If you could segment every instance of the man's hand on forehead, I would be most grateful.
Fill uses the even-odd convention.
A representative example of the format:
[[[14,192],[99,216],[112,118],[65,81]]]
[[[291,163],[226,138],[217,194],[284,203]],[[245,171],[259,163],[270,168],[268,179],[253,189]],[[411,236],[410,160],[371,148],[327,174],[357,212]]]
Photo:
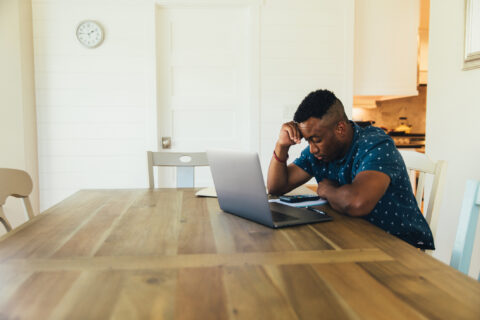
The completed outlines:
[[[300,133],[302,139],[303,137],[306,141],[307,140],[309,139],[307,138],[309,134],[312,134],[316,127],[316,124],[314,124],[306,122],[301,122],[303,123],[296,123]]]
[[[300,141],[303,137],[303,133],[302,135],[301,129],[303,128],[301,123],[300,123],[293,121],[292,120],[293,125],[298,129],[299,137],[300,135]]]
[[[279,138],[277,142],[278,143],[282,146],[287,147],[292,146],[290,145],[298,144],[300,143],[303,136],[299,129],[298,124],[293,121],[289,121],[291,122],[284,123],[281,128]]]

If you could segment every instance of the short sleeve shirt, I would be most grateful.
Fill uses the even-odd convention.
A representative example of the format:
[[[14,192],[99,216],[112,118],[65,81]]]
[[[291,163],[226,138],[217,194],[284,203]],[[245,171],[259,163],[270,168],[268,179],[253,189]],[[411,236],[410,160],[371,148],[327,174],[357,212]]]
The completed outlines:
[[[351,146],[343,158],[330,162],[325,162],[314,157],[310,152],[309,147],[305,148],[299,157],[293,163],[315,178],[318,182],[325,178],[336,181],[341,185],[350,184],[361,171],[379,171],[388,175],[391,180],[386,192],[370,213],[362,218],[416,247],[424,249],[435,249],[431,231],[416,202],[405,164],[402,157],[391,138],[380,128],[369,126],[361,129],[356,123],[351,122],[354,130],[354,135]]]

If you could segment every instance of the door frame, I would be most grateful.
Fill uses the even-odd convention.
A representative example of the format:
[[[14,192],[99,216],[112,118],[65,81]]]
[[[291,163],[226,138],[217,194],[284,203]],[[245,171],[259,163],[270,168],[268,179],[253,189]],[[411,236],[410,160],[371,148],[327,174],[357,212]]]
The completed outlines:
[[[154,0],[154,39],[156,42],[157,32],[158,16],[157,12],[159,8],[188,8],[211,7],[238,7],[247,8],[250,20],[249,31],[249,55],[248,59],[249,63],[249,75],[248,79],[250,87],[250,91],[249,122],[249,128],[248,132],[250,132],[249,147],[250,151],[260,152],[260,10],[263,0]],[[155,146],[156,150],[161,150],[161,139],[159,136],[159,127],[160,123],[157,124],[158,114],[158,94],[155,92],[155,116],[149,121],[154,121],[155,133]],[[155,89],[157,86],[157,63],[158,56],[157,47],[155,44]]]

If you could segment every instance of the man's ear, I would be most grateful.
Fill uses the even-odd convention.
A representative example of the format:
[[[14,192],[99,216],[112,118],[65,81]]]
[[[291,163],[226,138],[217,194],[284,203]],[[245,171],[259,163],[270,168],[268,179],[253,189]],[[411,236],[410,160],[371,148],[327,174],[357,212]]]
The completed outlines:
[[[338,122],[337,123],[335,130],[335,131],[339,136],[344,137],[346,133],[347,129],[346,127],[347,123],[344,121],[342,120]]]

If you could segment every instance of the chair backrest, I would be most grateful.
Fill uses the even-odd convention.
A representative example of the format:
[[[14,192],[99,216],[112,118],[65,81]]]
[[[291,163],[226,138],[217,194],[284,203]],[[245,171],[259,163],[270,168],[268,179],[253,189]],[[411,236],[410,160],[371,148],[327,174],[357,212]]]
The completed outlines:
[[[183,153],[179,152],[157,152],[147,151],[148,167],[149,185],[150,190],[154,188],[154,181],[153,166],[164,166],[177,167],[177,187],[194,187],[194,167],[199,166],[208,166],[208,161],[206,152],[196,152],[192,153],[188,152]]]
[[[454,246],[451,258],[450,265],[463,273],[468,274],[474,243],[480,208],[480,181],[470,180],[467,181],[462,206]]]
[[[443,188],[444,179],[447,163],[445,160],[434,161],[424,154],[418,152],[401,150],[400,152],[409,171],[411,181],[417,203],[420,209],[422,206],[422,201],[426,206],[426,213],[424,209],[425,217],[435,239],[438,221],[439,209]],[[425,186],[427,174],[433,175],[433,179],[430,190],[425,190]],[[423,201],[424,197],[426,198],[429,193],[428,201]]]
[[[11,196],[23,199],[27,215],[27,219],[33,218],[34,214],[29,198],[29,196],[33,188],[33,184],[31,178],[28,173],[22,170],[2,168],[0,168],[0,221],[4,226],[7,232],[12,230],[11,225],[7,219],[3,210],[3,206],[7,198]]]

